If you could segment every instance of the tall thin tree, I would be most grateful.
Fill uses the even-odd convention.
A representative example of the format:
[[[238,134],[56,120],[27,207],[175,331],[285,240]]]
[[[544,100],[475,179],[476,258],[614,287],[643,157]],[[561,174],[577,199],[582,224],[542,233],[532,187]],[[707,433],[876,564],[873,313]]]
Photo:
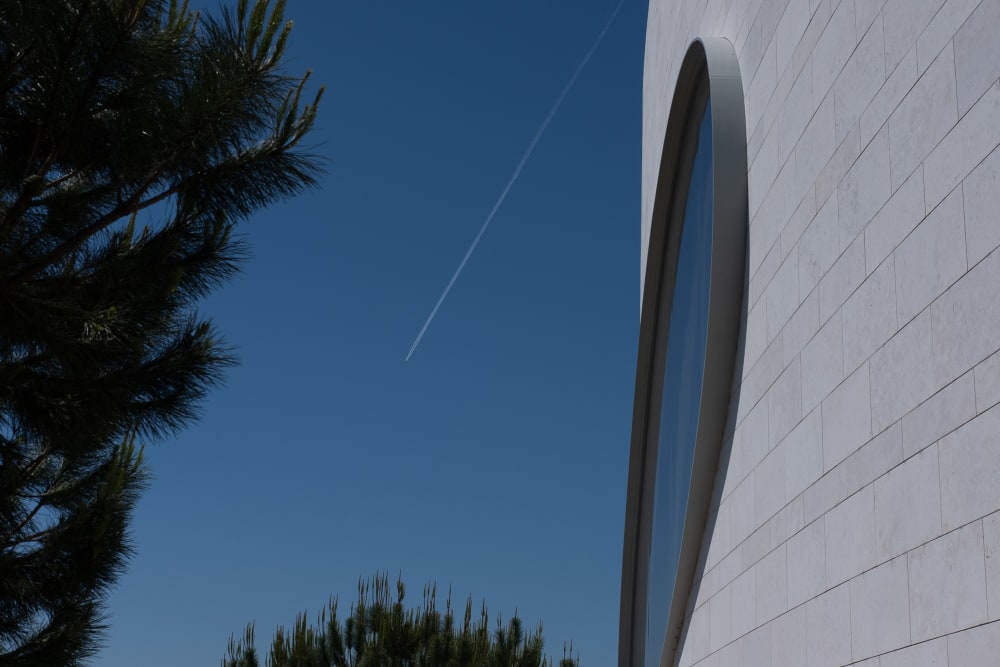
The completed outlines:
[[[0,0],[0,665],[53,666],[80,664],[99,644],[103,620],[102,602],[130,556],[127,525],[145,478],[141,445],[174,433],[196,416],[200,401],[232,359],[208,320],[196,314],[197,301],[237,271],[242,250],[235,226],[260,208],[315,184],[318,160],[300,145],[314,123],[319,96],[304,99],[308,76],[292,80],[281,69],[291,24],[283,18],[285,0],[241,0],[215,17],[199,15],[175,0]]]

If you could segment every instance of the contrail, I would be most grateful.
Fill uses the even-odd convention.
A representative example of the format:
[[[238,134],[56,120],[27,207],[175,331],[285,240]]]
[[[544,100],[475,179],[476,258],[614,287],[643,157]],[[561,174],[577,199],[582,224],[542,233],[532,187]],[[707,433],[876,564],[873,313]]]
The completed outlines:
[[[513,172],[511,176],[454,273],[419,332],[406,357],[405,362],[409,360],[418,346],[430,324],[456,281],[492,220],[533,152],[537,144],[580,74],[595,52],[623,6],[625,0],[620,0],[610,17],[562,90],[548,113],[539,127]]]

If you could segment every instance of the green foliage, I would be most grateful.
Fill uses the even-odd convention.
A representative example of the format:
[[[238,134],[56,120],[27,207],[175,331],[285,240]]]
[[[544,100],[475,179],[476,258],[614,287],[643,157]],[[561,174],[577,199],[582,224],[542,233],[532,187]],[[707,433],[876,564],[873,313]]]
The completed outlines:
[[[305,613],[299,614],[290,630],[279,626],[274,636],[266,663],[270,667],[551,667],[552,661],[543,654],[542,627],[526,633],[517,614],[505,625],[499,619],[492,633],[485,603],[474,617],[471,597],[467,600],[462,618],[456,619],[449,592],[443,612],[436,607],[436,585],[424,586],[421,606],[409,609],[404,607],[405,587],[400,579],[395,583],[395,596],[387,576],[380,575],[359,583],[358,599],[344,620],[339,619],[336,598],[318,616],[316,625],[309,624]],[[232,638],[221,667],[259,667],[260,661],[254,645],[254,627],[251,623],[241,639]],[[578,667],[578,663],[565,649],[558,667]]]
[[[217,17],[199,16],[178,0],[0,0],[0,667],[78,665],[95,650],[102,625],[102,602],[130,556],[127,525],[146,476],[138,441],[154,441],[177,431],[197,415],[199,403],[233,359],[207,320],[196,313],[197,300],[237,272],[242,249],[235,226],[258,209],[315,184],[317,160],[299,146],[314,122],[319,95],[307,103],[302,96],[307,77],[290,79],[280,68],[291,25],[283,19],[284,0],[243,0]]]

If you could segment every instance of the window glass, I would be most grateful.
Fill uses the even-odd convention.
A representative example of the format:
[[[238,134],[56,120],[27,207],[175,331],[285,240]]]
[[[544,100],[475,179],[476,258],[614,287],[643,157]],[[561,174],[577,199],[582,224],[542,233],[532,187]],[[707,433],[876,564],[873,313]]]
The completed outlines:
[[[676,579],[689,492],[699,419],[706,349],[710,290],[713,212],[711,104],[710,99],[699,122],[690,126],[698,131],[697,144],[685,206],[670,315],[658,436],[652,526],[646,596],[646,626],[645,667],[658,667],[666,633],[666,626]]]

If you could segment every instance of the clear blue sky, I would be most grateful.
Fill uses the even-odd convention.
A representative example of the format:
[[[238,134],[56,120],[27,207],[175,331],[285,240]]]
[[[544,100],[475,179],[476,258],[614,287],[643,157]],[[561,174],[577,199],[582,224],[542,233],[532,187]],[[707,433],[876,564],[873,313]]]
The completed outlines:
[[[358,578],[382,570],[402,572],[414,603],[428,579],[508,616],[516,609],[530,625],[542,619],[550,652],[560,657],[563,641],[572,640],[586,667],[616,664],[622,536],[639,306],[639,183],[641,74],[646,2],[629,0],[560,109],[411,360],[403,358],[541,122],[616,4],[616,0],[536,0],[416,2],[290,0],[292,73],[313,68],[315,80],[327,85],[314,142],[329,161],[320,189],[259,214],[244,227],[254,254],[243,275],[204,303],[242,360],[207,402],[201,422],[147,452],[155,479],[137,509],[133,532],[138,553],[109,602],[111,631],[97,666],[218,665],[230,635],[255,619],[260,646],[301,610],[317,611],[332,594],[351,601]]]

